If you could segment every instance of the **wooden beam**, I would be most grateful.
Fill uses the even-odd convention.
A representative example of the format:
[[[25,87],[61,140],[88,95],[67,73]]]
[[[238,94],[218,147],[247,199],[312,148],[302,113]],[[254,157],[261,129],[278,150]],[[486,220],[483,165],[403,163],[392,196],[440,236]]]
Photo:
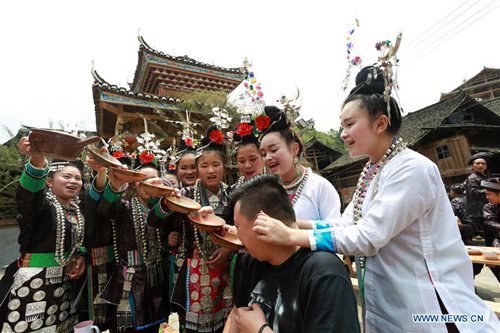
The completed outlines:
[[[144,119],[144,118],[148,120],[166,120],[166,117],[163,117],[159,115],[153,115],[143,114],[139,112],[127,112],[123,110],[123,105],[120,105],[117,107],[111,104],[106,103],[106,107],[105,105],[104,108],[105,110],[114,114],[118,116],[122,116],[125,119]]]

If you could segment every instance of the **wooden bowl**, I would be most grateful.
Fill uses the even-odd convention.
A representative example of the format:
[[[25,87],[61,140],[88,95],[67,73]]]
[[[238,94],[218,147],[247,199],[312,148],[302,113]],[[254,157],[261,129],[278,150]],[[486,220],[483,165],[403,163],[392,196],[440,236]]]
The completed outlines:
[[[227,223],[223,219],[213,214],[209,214],[204,218],[198,213],[193,213],[188,215],[189,218],[194,225],[199,229],[203,231],[209,232],[213,232],[223,227]]]
[[[33,152],[41,153],[48,157],[55,159],[74,160],[82,153],[83,148],[87,145],[94,143],[101,140],[100,137],[95,136],[86,139],[82,139],[64,132],[41,129],[31,129],[29,136],[30,148]]]
[[[192,212],[197,212],[200,208],[201,210],[201,205],[197,202],[189,198],[183,196],[179,197],[173,196],[168,196],[164,198],[169,202],[169,208],[174,211],[185,214],[188,214]]]
[[[221,236],[221,235],[217,233],[213,233],[211,234],[211,238],[214,243],[220,247],[224,247],[234,251],[238,251],[244,247],[244,246],[240,239],[235,235],[231,233],[226,232],[224,236]]]
[[[110,166],[120,167],[123,165],[120,161],[110,154],[101,152],[98,148],[94,147],[89,147],[88,149],[90,154],[95,161],[96,161],[104,167],[112,167]]]
[[[113,173],[116,178],[121,181],[130,183],[131,182],[140,181],[145,179],[149,177],[147,174],[135,171],[127,170],[114,167],[109,167],[109,171]]]
[[[163,196],[167,196],[171,194],[174,190],[173,188],[165,186],[166,185],[156,185],[150,184],[143,182],[139,185],[143,188],[146,193],[152,197],[158,198]]]

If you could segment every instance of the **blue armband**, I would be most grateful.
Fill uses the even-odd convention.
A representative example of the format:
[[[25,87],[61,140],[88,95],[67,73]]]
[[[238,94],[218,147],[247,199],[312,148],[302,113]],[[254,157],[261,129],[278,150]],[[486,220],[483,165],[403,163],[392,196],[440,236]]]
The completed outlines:
[[[334,240],[334,235],[332,229],[324,229],[317,231],[310,231],[309,237],[311,245],[311,250],[324,251],[335,253]]]
[[[333,226],[328,222],[324,220],[313,220],[312,222],[313,226],[313,230],[329,229]]]

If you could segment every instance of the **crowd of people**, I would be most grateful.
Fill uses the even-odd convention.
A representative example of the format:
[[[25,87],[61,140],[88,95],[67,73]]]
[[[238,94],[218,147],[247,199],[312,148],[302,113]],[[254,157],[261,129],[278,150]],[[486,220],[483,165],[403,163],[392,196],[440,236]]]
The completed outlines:
[[[449,195],[454,213],[457,218],[457,222],[464,245],[476,245],[480,243],[484,240],[484,244],[489,247],[500,247],[499,239],[499,216],[497,210],[498,199],[496,199],[496,195],[500,189],[499,182],[499,178],[487,178],[488,161],[492,155],[489,153],[480,152],[470,157],[468,163],[472,168],[472,172],[463,183],[457,183],[452,185],[449,190]],[[484,265],[480,264],[473,264],[474,276],[480,273]],[[500,282],[500,269],[496,266],[490,268],[496,277]],[[479,235],[479,242],[473,239]]]
[[[229,186],[223,180],[227,161],[225,135],[217,125],[209,126],[197,146],[192,136],[184,135],[167,170],[159,167],[147,152],[134,161],[123,153],[117,154],[124,169],[135,169],[148,176],[145,184],[178,188],[170,195],[187,197],[201,204],[200,215],[215,214],[228,223],[221,233],[235,233],[245,247],[240,252],[218,246],[208,233],[195,227],[186,214],[177,211],[168,196],[152,197],[141,182],[127,182],[90,155],[85,162],[94,172],[94,178],[85,199],[80,202],[79,197],[83,184],[82,164],[70,161],[47,161],[44,154],[33,149],[28,137],[20,139],[19,150],[30,158],[24,168],[16,195],[18,210],[20,257],[8,267],[0,283],[0,320],[3,332],[71,332],[78,321],[90,319],[103,330],[115,332],[157,332],[172,312],[178,313],[181,332],[360,332],[357,302],[348,272],[337,254],[356,257],[363,325],[365,332],[499,332],[500,323],[495,315],[474,292],[473,268],[463,243],[470,242],[477,226],[498,228],[499,181],[479,178],[466,181],[466,204],[463,187],[452,187],[454,213],[436,165],[408,147],[398,133],[403,118],[397,101],[385,93],[387,82],[378,67],[367,67],[358,74],[355,88],[344,102],[341,112],[342,138],[351,157],[368,156],[369,160],[360,176],[353,199],[341,216],[339,195],[331,183],[300,163],[303,147],[293,128],[289,114],[275,106],[265,106],[264,113],[252,118],[244,116],[234,131],[234,150],[240,178]],[[482,321],[416,321],[413,316],[418,314],[452,314],[481,315]],[[473,215],[471,205],[478,206],[468,193],[489,198],[490,203]],[[481,172],[474,162],[474,174]]]

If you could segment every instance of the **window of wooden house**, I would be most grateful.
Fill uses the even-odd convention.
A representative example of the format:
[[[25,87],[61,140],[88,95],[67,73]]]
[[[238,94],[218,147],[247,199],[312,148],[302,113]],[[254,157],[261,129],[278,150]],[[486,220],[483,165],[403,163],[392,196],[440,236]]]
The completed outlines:
[[[448,145],[444,145],[436,148],[436,151],[438,159],[444,159],[450,156],[450,154],[449,150]]]

